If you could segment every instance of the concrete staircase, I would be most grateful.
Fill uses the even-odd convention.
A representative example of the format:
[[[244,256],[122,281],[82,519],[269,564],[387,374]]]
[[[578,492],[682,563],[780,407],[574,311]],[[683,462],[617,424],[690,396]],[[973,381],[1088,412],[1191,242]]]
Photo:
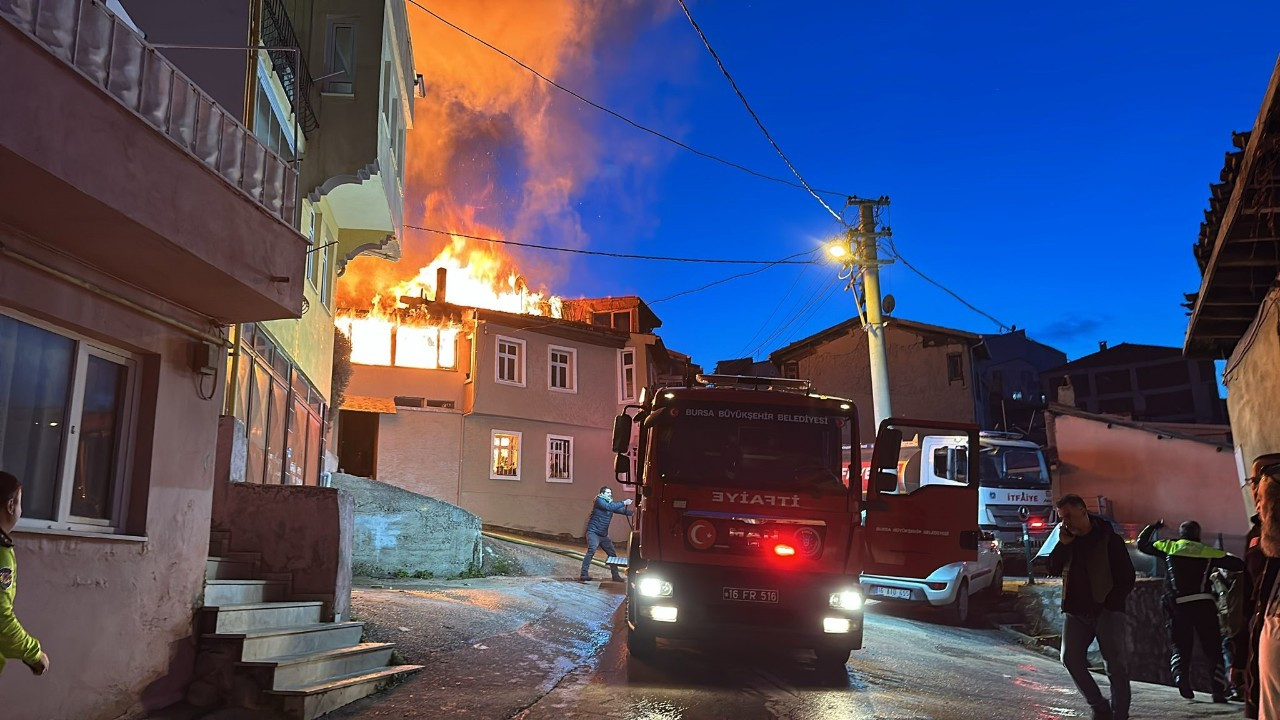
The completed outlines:
[[[256,553],[229,553],[227,532],[212,531],[203,605],[199,615],[200,650],[191,694],[199,699],[247,708],[275,710],[291,720],[310,720],[378,691],[421,665],[391,665],[392,643],[361,643],[363,624],[358,622],[324,622],[325,603],[317,601],[291,601],[289,576],[271,576],[259,572]]]

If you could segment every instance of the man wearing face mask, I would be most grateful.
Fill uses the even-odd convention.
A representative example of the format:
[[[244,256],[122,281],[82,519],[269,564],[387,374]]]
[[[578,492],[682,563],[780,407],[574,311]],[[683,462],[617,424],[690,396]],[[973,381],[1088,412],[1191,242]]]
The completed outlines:
[[[633,512],[630,507],[633,501],[629,498],[619,502],[613,501],[611,488],[603,485],[594,501],[593,509],[589,517],[586,530],[586,548],[579,580],[584,581],[590,580],[589,571],[590,565],[598,548],[604,549],[608,557],[616,557],[617,553],[609,535],[609,529],[613,514],[622,514],[630,516]],[[623,580],[615,565],[609,565],[613,581],[618,582]]]

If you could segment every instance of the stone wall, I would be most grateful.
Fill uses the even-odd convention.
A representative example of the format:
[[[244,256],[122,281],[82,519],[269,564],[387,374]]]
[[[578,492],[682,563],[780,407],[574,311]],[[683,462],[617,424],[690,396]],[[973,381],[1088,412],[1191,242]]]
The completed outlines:
[[[359,575],[389,576],[399,574],[439,577],[454,576],[478,568],[482,559],[481,522],[479,517],[452,504],[372,480],[339,473],[332,475],[332,484],[350,494],[355,500],[355,528],[352,558],[353,571]]]

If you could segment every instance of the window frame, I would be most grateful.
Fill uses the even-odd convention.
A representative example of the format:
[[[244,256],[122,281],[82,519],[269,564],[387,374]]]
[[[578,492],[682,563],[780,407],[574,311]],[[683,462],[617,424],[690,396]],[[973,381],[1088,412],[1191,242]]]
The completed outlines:
[[[574,437],[565,435],[548,434],[546,446],[546,482],[551,483],[570,484],[574,482],[573,476],[574,464]],[[568,443],[567,454],[567,467],[568,476],[564,478],[556,478],[552,476],[552,444],[556,441],[562,441]]]
[[[628,347],[617,350],[618,390],[619,404],[636,401],[638,394],[637,355],[635,348]],[[627,394],[626,370],[628,365],[623,358],[629,354],[631,358],[629,366],[632,374],[630,395]]]
[[[75,344],[67,397],[64,405],[66,409],[54,493],[54,517],[50,519],[22,516],[14,530],[37,531],[48,530],[116,535],[126,534],[128,519],[126,515],[132,488],[142,384],[140,359],[131,353],[89,337],[5,307],[0,307],[0,315],[70,340]],[[124,396],[120,412],[120,431],[116,441],[117,456],[113,468],[113,488],[108,519],[101,519],[71,515],[71,506],[75,465],[79,452],[80,433],[73,437],[72,428],[82,428],[85,384],[90,356],[122,366],[126,369]]]
[[[500,480],[517,481],[521,480],[522,452],[522,432],[497,429],[491,429],[491,439],[489,457],[489,480]],[[495,472],[495,454],[498,448],[497,442],[500,435],[515,438],[513,453],[515,474],[511,475],[500,475]]]
[[[495,371],[494,379],[497,384],[519,387],[526,387],[526,366],[527,348],[524,340],[497,334],[495,338],[495,361],[494,365]],[[503,342],[512,344],[518,348],[514,366],[518,378],[514,380],[504,379],[502,375],[502,359],[507,356],[502,353]]]
[[[548,389],[554,392],[573,394],[578,392],[577,384],[576,349],[564,346],[548,345]],[[563,387],[555,385],[556,374],[555,370],[559,367],[564,367],[567,385]],[[554,356],[558,353],[568,354],[567,364],[558,365]]]
[[[355,16],[337,16],[328,18],[326,30],[325,53],[325,75],[335,76],[324,80],[321,89],[322,94],[341,97],[354,97],[356,93],[356,71],[359,46],[359,18]],[[347,66],[339,70],[333,60],[337,50],[336,43],[337,28],[344,27],[351,29],[351,41],[350,56],[344,59]],[[335,89],[335,85],[349,85],[348,89]],[[346,75],[346,79],[337,79],[336,74]]]

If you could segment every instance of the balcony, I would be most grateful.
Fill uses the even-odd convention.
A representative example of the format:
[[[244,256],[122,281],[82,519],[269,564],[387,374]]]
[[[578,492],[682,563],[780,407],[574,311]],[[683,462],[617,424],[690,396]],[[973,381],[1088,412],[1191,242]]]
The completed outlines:
[[[82,263],[225,323],[291,317],[300,315],[307,241],[295,229],[297,171],[272,152],[98,0],[0,0],[0,93],[17,103],[0,121],[0,222]]]

